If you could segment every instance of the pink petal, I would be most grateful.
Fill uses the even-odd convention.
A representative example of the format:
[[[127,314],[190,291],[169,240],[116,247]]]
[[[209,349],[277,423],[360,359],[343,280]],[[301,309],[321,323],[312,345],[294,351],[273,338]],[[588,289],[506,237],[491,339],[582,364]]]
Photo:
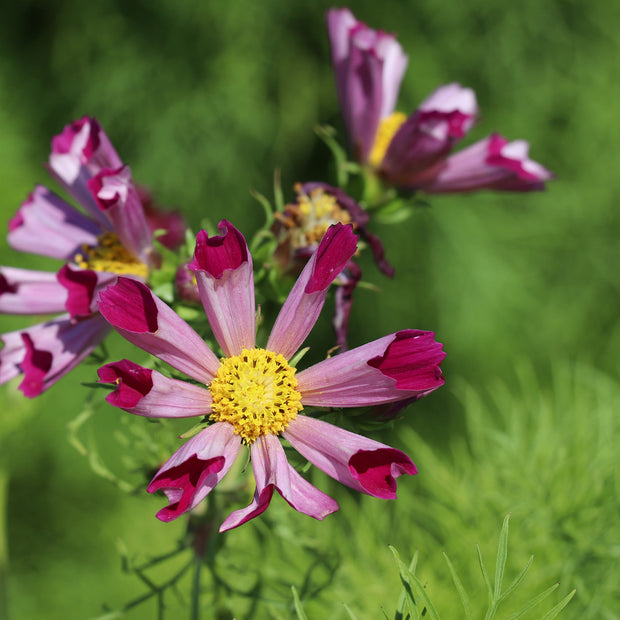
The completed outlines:
[[[298,388],[302,395],[303,406],[350,407],[375,405],[402,400],[429,393],[444,384],[439,365],[445,356],[442,350],[442,345],[434,340],[434,333],[415,330],[403,330],[348,351],[336,355],[298,373]]]
[[[70,314],[72,318],[80,318],[88,316],[97,311],[97,294],[117,280],[117,274],[107,272],[97,272],[86,269],[80,269],[67,264],[59,270],[57,276],[58,282],[66,291],[66,309]]]
[[[99,310],[109,323],[127,340],[168,363],[176,369],[201,382],[207,384],[213,379],[220,366],[219,360],[198,334],[168,306],[151,292],[145,285],[138,281],[120,276],[116,284],[105,289],[99,296]]]
[[[354,150],[355,158],[365,163],[372,148],[380,120],[393,112],[401,83],[408,60],[401,47],[393,35],[371,29],[362,22],[358,21],[347,8],[340,9],[334,8],[327,11],[327,25],[332,57],[332,61],[342,113]]]
[[[76,366],[98,346],[109,332],[109,324],[98,314],[89,318],[74,323],[68,315],[62,315],[50,321],[21,330],[2,334],[0,338],[5,345],[0,352],[0,384],[24,373],[24,378],[19,387],[28,398],[38,396]]]
[[[328,287],[339,274],[356,251],[358,237],[352,233],[352,226],[339,224],[331,225],[303,270],[279,313],[267,344],[267,349],[281,354],[288,359],[295,353],[307,337],[319,316],[327,295]]]
[[[251,349],[255,344],[255,303],[252,261],[244,236],[229,222],[225,220],[219,223],[220,236],[209,237],[206,231],[200,231],[197,236],[194,259],[188,266],[195,274],[199,293],[214,335],[227,357],[240,354],[244,348]]]
[[[404,474],[412,475],[418,472],[415,465],[403,452],[319,420],[300,415],[289,424],[283,435],[295,449],[313,464],[338,481],[361,492],[384,499],[396,499],[396,478]]]
[[[553,178],[553,174],[538,163],[528,158],[528,144],[524,141],[515,141],[511,143],[497,133],[483,140],[479,141],[451,156],[420,178],[412,179],[411,188],[420,189],[429,193],[469,192],[484,189],[507,191],[532,191],[544,189],[544,182]]]
[[[251,456],[253,469],[256,482],[256,489],[253,500],[249,506],[243,509],[235,511],[229,515],[220,527],[220,533],[237,527],[258,516],[265,511],[269,504],[275,488],[289,504],[296,510],[319,520],[338,510],[338,503],[317,489],[303,478],[288,462],[284,451],[278,438],[270,434],[261,436],[251,445]]]
[[[117,169],[123,165],[108,137],[95,118],[84,117],[66,126],[61,134],[52,139],[52,149],[49,159],[49,169],[52,174],[76,200],[81,205],[107,230],[111,226],[105,214],[99,210],[88,189],[87,184],[88,180],[104,169]]]
[[[80,251],[83,245],[96,245],[98,236],[103,231],[97,224],[80,213],[74,208],[44,186],[38,185],[9,222],[8,243],[13,249],[64,260],[70,260]]]
[[[65,308],[65,302],[67,298],[67,292],[58,282],[54,273],[7,267],[0,267],[0,313],[9,314],[42,314],[63,312]]]
[[[149,494],[162,489],[171,504],[157,513],[157,518],[167,523],[197,506],[213,489],[230,469],[242,444],[239,436],[235,435],[231,425],[222,422],[213,424],[185,443],[156,474],[147,489]]]
[[[391,141],[381,164],[381,174],[394,184],[404,186],[410,185],[417,176],[446,157],[456,144],[469,130],[475,121],[478,110],[474,92],[455,83],[442,86],[430,95],[399,129]]]
[[[106,397],[107,402],[133,414],[156,418],[170,418],[208,415],[211,411],[212,398],[208,390],[192,384],[167,377],[157,371],[145,368],[126,359],[115,363],[108,364],[98,369],[98,374],[101,382],[117,384],[116,390]]]
[[[87,186],[100,210],[105,212],[121,242],[124,247],[143,262],[149,264],[152,251],[152,237],[138,193],[134,186],[129,166],[123,166],[114,170],[105,168],[87,182]]]

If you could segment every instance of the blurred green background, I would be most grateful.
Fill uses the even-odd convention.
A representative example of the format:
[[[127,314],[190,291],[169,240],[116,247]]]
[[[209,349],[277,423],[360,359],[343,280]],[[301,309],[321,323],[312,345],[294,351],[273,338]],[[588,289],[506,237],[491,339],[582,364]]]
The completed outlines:
[[[531,156],[558,175],[545,193],[437,196],[400,226],[373,225],[398,275],[390,282],[363,256],[364,276],[383,291],[358,290],[352,314],[351,342],[355,345],[406,327],[433,329],[446,349],[446,387],[409,409],[392,433],[380,437],[410,454],[421,470],[417,478],[400,481],[397,503],[359,498],[317,476],[323,488],[335,494],[343,510],[319,524],[274,501],[272,517],[228,534],[225,573],[243,588],[263,578],[256,609],[241,595],[229,603],[239,618],[292,617],[290,584],[299,589],[311,618],[346,618],[343,601],[362,619],[392,614],[400,583],[387,543],[394,543],[406,560],[419,548],[421,574],[442,600],[450,579],[440,552],[447,551],[466,583],[479,585],[473,544],[492,554],[502,519],[510,510],[515,572],[535,553],[532,595],[562,578],[559,595],[579,586],[565,618],[619,618],[618,443],[619,260],[620,204],[618,99],[620,5],[603,0],[528,0],[518,3],[472,0],[458,5],[433,0],[360,2],[349,5],[358,17],[374,27],[396,32],[410,59],[398,107],[408,113],[437,85],[456,80],[476,91],[483,117],[466,144],[494,132],[531,142]],[[271,197],[273,169],[280,168],[287,200],[296,181],[335,181],[329,153],[312,131],[319,122],[341,128],[324,24],[325,2],[164,2],[19,1],[3,7],[0,29],[0,212],[6,222],[37,182],[50,183],[42,163],[47,160],[50,139],[69,121],[87,114],[97,116],[136,179],[152,189],[160,203],[181,209],[193,226],[227,217],[249,237],[262,222],[262,210],[249,194],[254,188]],[[172,549],[183,532],[183,523],[161,524],[153,517],[164,499],[126,495],[94,473],[67,439],[67,426],[80,409],[86,391],[77,382],[95,379],[95,366],[84,366],[36,401],[26,402],[13,384],[0,388],[1,428],[0,468],[4,471],[9,568],[7,613],[18,619],[91,618],[140,594],[145,586],[121,571],[118,540],[141,559]],[[107,465],[123,475],[122,452],[113,438],[126,414],[105,407],[88,429],[98,438]],[[48,269],[49,261],[12,252],[2,241],[0,264]],[[127,614],[132,619],[156,617],[153,600]],[[170,598],[171,617],[188,617],[187,601]],[[1,316],[2,332],[24,325],[24,319]],[[110,347],[131,356],[118,339]],[[460,617],[449,606],[445,618]]]

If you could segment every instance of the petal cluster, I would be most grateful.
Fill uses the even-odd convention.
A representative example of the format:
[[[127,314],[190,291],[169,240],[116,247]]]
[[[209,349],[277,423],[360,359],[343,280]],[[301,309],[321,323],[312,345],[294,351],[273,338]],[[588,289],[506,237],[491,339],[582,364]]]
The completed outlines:
[[[327,26],[331,49],[332,62],[342,114],[356,160],[368,166],[389,183],[407,190],[419,190],[431,193],[466,192],[483,189],[518,191],[540,190],[553,175],[541,165],[528,159],[528,143],[523,141],[508,142],[500,136],[493,135],[454,155],[450,154],[455,146],[468,132],[478,118],[478,108],[474,91],[455,82],[442,86],[431,93],[409,117],[395,110],[400,85],[407,63],[407,58],[393,35],[372,29],[355,18],[348,8],[334,8],[327,11]]]
[[[85,117],[66,126],[53,140],[47,169],[63,188],[84,210],[80,211],[44,186],[38,185],[9,222],[8,243],[13,249],[65,261],[65,265],[56,273],[33,271],[8,267],[0,267],[0,312],[25,315],[58,314],[53,320],[0,336],[3,346],[0,352],[0,384],[20,375],[24,376],[20,389],[29,397],[37,396],[83,360],[103,339],[110,330],[109,325],[98,313],[96,295],[116,279],[118,273],[144,280],[153,260],[152,229],[145,216],[140,196],[132,181],[130,170],[122,161],[96,119]]]
[[[179,381],[125,360],[100,368],[100,380],[116,386],[107,398],[108,402],[134,414],[152,417],[210,416],[214,402],[209,387],[223,363],[190,326],[140,282],[120,277],[117,283],[99,294],[99,311],[122,336],[203,385]],[[303,407],[354,407],[408,401],[437,389],[443,382],[439,365],[445,355],[431,332],[404,330],[325,360],[297,374],[297,386]],[[195,274],[203,305],[215,337],[227,359],[256,347],[255,302],[251,256],[243,235],[229,222],[223,220],[219,227],[220,235],[210,237],[204,230],[199,235],[191,268]],[[309,461],[345,485],[376,497],[390,499],[396,497],[396,480],[400,475],[417,473],[414,463],[402,452],[301,413],[289,421],[281,435]],[[224,421],[215,421],[183,444],[155,475],[148,488],[150,492],[162,490],[170,503],[156,515],[167,522],[198,506],[229,470],[243,443],[233,424]],[[331,282],[338,277],[356,250],[358,240],[350,225],[336,224],[331,226],[305,266],[280,311],[264,348],[289,360],[306,340],[322,308]],[[221,531],[234,528],[261,514],[267,507],[275,490],[295,509],[320,520],[339,508],[336,502],[310,484],[289,464],[277,434],[264,433],[249,444],[256,489],[251,504],[230,514],[221,526]]]

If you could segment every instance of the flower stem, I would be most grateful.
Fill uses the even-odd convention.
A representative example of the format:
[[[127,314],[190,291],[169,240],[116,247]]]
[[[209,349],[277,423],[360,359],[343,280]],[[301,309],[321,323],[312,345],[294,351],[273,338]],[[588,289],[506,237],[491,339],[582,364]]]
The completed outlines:
[[[8,605],[8,541],[6,533],[6,509],[8,494],[8,474],[6,470],[0,468],[0,620],[7,620],[9,616]]]
[[[191,610],[191,620],[200,620],[200,585],[201,571],[204,558],[198,554],[196,554],[195,558],[192,588],[192,595],[191,599],[192,603]]]

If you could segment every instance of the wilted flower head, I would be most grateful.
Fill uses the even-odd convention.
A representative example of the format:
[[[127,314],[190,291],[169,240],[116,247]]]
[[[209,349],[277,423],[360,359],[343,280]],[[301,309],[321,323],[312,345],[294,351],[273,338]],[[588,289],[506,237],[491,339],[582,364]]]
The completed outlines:
[[[428,96],[410,116],[395,110],[400,85],[408,60],[393,35],[372,29],[356,19],[347,8],[333,8],[327,12],[327,24],[334,70],[341,109],[355,158],[390,184],[409,190],[422,190],[428,192],[456,192],[486,189],[525,191],[540,189],[553,175],[542,166],[528,159],[522,148],[512,147],[503,151],[503,157],[496,157],[487,147],[489,142],[500,136],[488,138],[474,145],[474,153],[449,155],[456,143],[465,136],[477,120],[478,108],[474,92],[456,83],[441,86]],[[527,152],[527,143],[520,141],[513,144],[524,144]]]
[[[298,275],[316,249],[329,227],[336,223],[351,224],[354,230],[370,247],[377,265],[382,272],[391,277],[395,271],[385,258],[383,245],[378,237],[367,230],[370,216],[356,201],[339,188],[320,182],[308,182],[294,185],[297,196],[296,201],[285,206],[282,212],[275,212],[276,220],[272,228],[278,243],[274,256],[283,272]],[[336,344],[344,350],[347,346],[348,319],[350,314],[354,291],[361,278],[361,271],[356,263],[350,259],[337,280],[336,302],[333,323],[336,336]]]
[[[152,244],[152,235],[128,166],[123,164],[104,131],[95,119],[85,117],[65,127],[61,134],[53,138],[48,167],[51,173],[87,213],[82,213],[44,186],[37,186],[9,223],[8,243],[14,249],[65,261],[65,265],[56,273],[0,267],[0,312],[14,314],[60,314],[55,318],[31,327],[0,335],[4,346],[0,353],[0,384],[21,374],[25,376],[19,388],[29,397],[37,396],[84,359],[103,339],[111,328],[97,312],[96,294],[122,274],[145,281],[158,260]]]
[[[191,269],[195,272],[203,306],[224,356],[221,361],[192,328],[139,281],[123,278],[100,294],[100,311],[124,338],[191,377],[198,385],[170,378],[126,360],[104,366],[99,371],[100,380],[116,384],[107,401],[131,413],[151,417],[207,416],[211,424],[185,443],[157,473],[148,487],[149,492],[164,490],[170,505],[158,512],[158,518],[167,522],[196,507],[214,488],[230,468],[242,445],[249,446],[256,485],[254,498],[248,507],[235,511],[223,522],[220,531],[234,528],[261,514],[267,508],[275,488],[294,509],[321,520],[339,507],[335,501],[311,485],[289,465],[279,437],[286,439],[298,452],[329,475],[356,490],[385,499],[395,498],[397,476],[417,473],[413,463],[403,452],[305,415],[307,407],[357,407],[395,402],[428,394],[443,384],[439,365],[445,354],[431,332],[407,329],[330,358],[298,373],[290,360],[304,342],[319,315],[329,287],[356,251],[357,239],[349,225],[331,225],[307,263],[281,309],[264,349],[257,347],[252,259],[242,234],[228,222],[220,222],[220,236],[209,237],[205,231],[199,232]]]

